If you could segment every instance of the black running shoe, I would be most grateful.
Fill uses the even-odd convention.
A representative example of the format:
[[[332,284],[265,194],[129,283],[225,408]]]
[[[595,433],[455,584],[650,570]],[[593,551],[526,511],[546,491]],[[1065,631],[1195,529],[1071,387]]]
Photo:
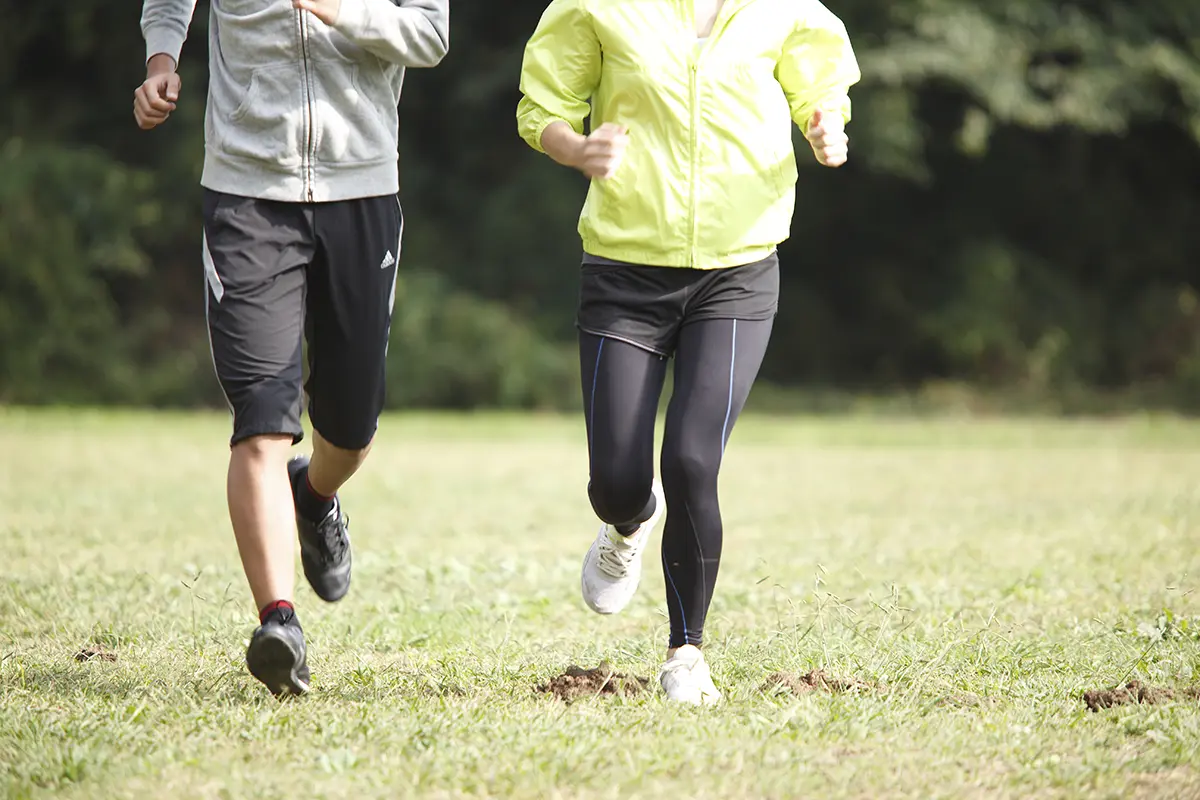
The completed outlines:
[[[348,532],[349,518],[342,511],[339,500],[335,496],[332,510],[322,520],[314,523],[297,512],[296,516],[304,574],[315,593],[326,602],[335,602],[344,597],[349,590],[351,579],[351,546]],[[302,487],[300,481],[305,480],[309,459],[305,456],[297,456],[288,462],[288,471],[295,499]]]
[[[303,632],[297,617],[291,609],[282,608],[271,612],[261,626],[255,630],[247,650],[246,661],[250,672],[276,696],[305,694],[309,689],[310,673],[306,660],[306,647]]]

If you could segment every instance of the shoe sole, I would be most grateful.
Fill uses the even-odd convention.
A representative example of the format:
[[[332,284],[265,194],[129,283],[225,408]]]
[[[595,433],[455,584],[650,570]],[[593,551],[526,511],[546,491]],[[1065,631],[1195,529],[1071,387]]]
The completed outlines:
[[[720,704],[723,699],[719,694],[715,696],[706,694],[701,694],[698,699],[685,698],[675,698],[667,694],[666,698],[669,703],[697,707],[709,707]]]
[[[288,462],[287,467],[289,482],[292,488],[293,497],[295,494],[296,489],[295,482],[295,474],[300,470],[307,467],[310,462],[310,458],[305,455],[298,455],[292,457]]]
[[[261,682],[276,696],[289,694],[301,695],[309,692],[309,684],[299,677],[298,671],[303,663],[303,659],[290,642],[280,637],[267,635],[253,641],[247,653],[246,660],[249,670],[253,676]]]
[[[717,689],[715,694],[704,691],[703,689],[697,690],[695,697],[672,697],[667,687],[660,679],[660,685],[666,698],[669,703],[675,703],[700,707],[704,707],[716,705],[722,702],[724,698],[721,692]]]

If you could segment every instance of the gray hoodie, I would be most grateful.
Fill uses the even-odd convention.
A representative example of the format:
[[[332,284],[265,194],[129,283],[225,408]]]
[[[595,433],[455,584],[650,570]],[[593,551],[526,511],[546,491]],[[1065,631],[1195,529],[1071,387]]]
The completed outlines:
[[[310,14],[293,8],[291,0],[211,0],[209,55],[210,76],[205,129],[206,154],[201,184],[219,192],[280,201],[319,202],[393,194],[398,190],[397,145],[399,99],[406,67],[433,67],[448,50],[449,0],[342,0],[336,25],[328,27]],[[197,0],[144,0],[142,23],[148,58],[163,53],[178,61]]]

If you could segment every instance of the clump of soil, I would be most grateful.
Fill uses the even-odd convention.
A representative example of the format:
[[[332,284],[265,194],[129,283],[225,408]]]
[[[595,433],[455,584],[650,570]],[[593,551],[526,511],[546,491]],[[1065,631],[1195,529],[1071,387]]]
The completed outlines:
[[[74,655],[75,660],[81,662],[98,661],[113,662],[117,662],[117,655],[100,644],[91,644],[86,646]]]
[[[984,700],[974,693],[966,692],[948,695],[942,698],[938,701],[937,705],[941,707],[950,707],[973,708],[978,707],[984,704]]]
[[[770,675],[759,690],[765,693],[775,695],[788,692],[798,696],[817,691],[832,693],[843,693],[871,689],[870,685],[857,679],[831,676],[820,670],[812,670],[806,674],[798,676],[780,672]]]
[[[608,662],[602,662],[596,669],[585,669],[572,665],[562,674],[537,687],[537,691],[550,694],[568,703],[581,698],[602,695],[632,696],[647,690],[649,679],[616,673]]]
[[[1193,700],[1200,699],[1200,686],[1194,686],[1178,691],[1172,689],[1151,687],[1134,680],[1119,688],[1087,691],[1082,697],[1089,710],[1094,712],[1120,705],[1131,704],[1155,704],[1182,698]]]

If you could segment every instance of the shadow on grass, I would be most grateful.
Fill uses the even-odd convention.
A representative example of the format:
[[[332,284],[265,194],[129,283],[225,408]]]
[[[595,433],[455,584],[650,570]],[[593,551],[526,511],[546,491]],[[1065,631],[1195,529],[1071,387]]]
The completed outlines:
[[[156,674],[150,675],[150,665],[138,665],[146,669],[130,670],[119,663],[64,653],[61,657],[64,663],[32,662],[13,659],[8,662],[8,668],[0,672],[0,689],[21,690],[51,702],[68,702],[73,700],[95,698],[113,702],[169,702],[183,697],[204,703],[266,703],[275,701],[264,689],[260,697],[259,687],[245,670],[230,668],[223,671],[200,674],[186,672],[173,665],[164,671],[159,664]]]

